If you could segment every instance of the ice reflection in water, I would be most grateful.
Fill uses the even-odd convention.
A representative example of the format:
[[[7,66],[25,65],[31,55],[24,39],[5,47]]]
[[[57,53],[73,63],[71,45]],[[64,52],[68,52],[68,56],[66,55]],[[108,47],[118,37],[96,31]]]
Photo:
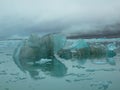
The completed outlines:
[[[36,78],[39,74],[39,69],[44,72],[50,73],[51,76],[55,76],[57,77],[64,76],[67,72],[67,68],[70,68],[66,66],[61,59],[65,59],[65,61],[68,59],[77,59],[78,63],[80,63],[84,64],[88,58],[90,59],[92,63],[101,64],[107,63],[107,62],[112,65],[115,65],[115,61],[111,58],[117,54],[114,51],[114,50],[116,46],[111,44],[108,45],[108,47],[104,45],[91,45],[86,42],[82,39],[76,40],[76,42],[70,42],[72,43],[71,45],[69,41],[67,41],[66,37],[60,34],[49,34],[42,37],[32,34],[29,38],[29,39],[20,43],[15,50],[13,57],[15,62],[21,70],[26,71],[28,71],[31,77]],[[102,58],[106,58],[106,61],[98,60]],[[95,62],[94,63],[94,58],[95,58],[99,59]],[[44,59],[45,58],[47,59]]]
[[[25,71],[29,72],[30,76],[34,79],[40,79],[39,75],[40,77],[39,73],[41,72],[45,72],[43,73],[45,74],[56,77],[62,77],[67,73],[67,69],[66,66],[59,61],[55,59],[51,59],[53,60],[50,60],[46,62],[40,63],[42,62],[35,62],[37,63],[29,62],[31,63],[26,62],[22,65],[22,69]]]
[[[19,90],[23,89],[28,90],[37,90],[42,89],[47,90],[51,90],[55,89],[59,90],[63,89],[64,90],[74,90],[72,89],[78,90],[82,89],[83,90],[119,90],[120,88],[118,84],[120,83],[119,74],[120,76],[120,66],[119,68],[120,63],[119,44],[115,52],[117,53],[116,56],[112,57],[110,57],[111,60],[115,60],[115,63],[117,64],[111,65],[107,63],[103,65],[98,65],[94,64],[94,61],[96,64],[96,61],[104,61],[108,62],[109,61],[105,58],[107,57],[96,57],[98,56],[90,58],[72,59],[70,59],[66,60],[66,59],[58,57],[56,60],[56,58],[48,59],[44,59],[41,61],[33,62],[34,61],[34,57],[32,61],[32,62],[27,62],[30,60],[24,60],[22,57],[22,61],[24,62],[19,62],[19,65],[18,65],[21,70],[21,71],[18,69],[13,61],[12,56],[13,51],[19,42],[20,41],[15,41],[10,40],[12,41],[5,41],[0,42],[0,58],[1,56],[0,63],[0,77],[1,81],[0,86],[0,90]],[[18,62],[20,60],[19,58]],[[92,64],[91,61],[93,62]]]

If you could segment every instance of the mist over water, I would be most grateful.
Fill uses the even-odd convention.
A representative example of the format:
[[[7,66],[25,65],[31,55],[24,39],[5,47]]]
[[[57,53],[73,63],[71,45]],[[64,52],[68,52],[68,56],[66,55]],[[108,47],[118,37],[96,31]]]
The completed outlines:
[[[0,38],[3,39],[13,37],[29,36],[31,33],[35,33],[40,34],[61,32],[68,36],[74,35],[72,36],[91,35],[102,35],[104,36],[110,34],[115,35],[116,33],[120,33],[120,28],[119,30],[120,24],[120,15],[119,8],[120,10],[119,0],[114,0],[116,1],[110,0],[102,0],[98,1],[94,0],[90,1],[86,0],[76,0],[72,1],[66,0],[50,0],[52,1],[47,0],[41,1],[43,0],[34,0],[36,1],[28,0],[20,0],[22,1],[14,0],[8,0],[4,1],[0,1]],[[117,37],[119,36],[118,34]]]

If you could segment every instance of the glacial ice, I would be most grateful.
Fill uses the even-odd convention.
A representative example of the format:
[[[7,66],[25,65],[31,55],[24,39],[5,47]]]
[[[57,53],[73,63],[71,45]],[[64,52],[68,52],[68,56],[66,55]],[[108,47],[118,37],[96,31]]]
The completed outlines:
[[[67,49],[75,49],[88,48],[90,46],[82,39],[80,39],[76,41],[71,45],[67,46],[66,50]]]
[[[97,90],[107,90],[110,86],[112,83],[112,81],[108,81],[104,80],[106,81],[94,81],[91,83],[91,87],[96,87]]]
[[[101,58],[105,57],[108,58],[113,57],[117,54],[113,51],[115,50],[109,50],[106,46],[102,45],[95,45],[93,46],[92,44],[92,46],[87,43],[88,42],[84,42],[82,43],[81,41],[81,46],[79,42],[79,45],[77,41],[77,44],[71,45],[71,49],[69,46],[66,50],[66,48],[59,51],[58,52],[57,54],[62,58],[68,59],[66,58],[70,59],[71,58],[83,59],[92,58],[90,59],[97,58]]]
[[[115,42],[113,43],[111,43],[107,45],[108,49],[112,51],[116,49],[117,48]]]
[[[65,46],[66,42],[66,37],[60,34],[57,34],[53,35],[54,48],[54,52],[56,53],[57,52]]]
[[[13,55],[14,60],[16,64],[20,67],[21,67],[21,64],[29,63],[31,62],[35,63],[41,60],[42,59],[53,59],[55,58],[55,54],[57,54],[60,58],[69,59],[75,58],[79,60],[84,61],[89,58],[91,59],[98,58],[103,58],[103,57],[107,58],[106,62],[108,62],[112,65],[116,64],[115,63],[111,58],[115,56],[117,54],[114,51],[115,48],[116,50],[115,44],[108,44],[107,46],[103,45],[91,45],[84,40],[82,39],[77,40],[68,45],[69,41],[70,40],[67,40],[65,36],[61,34],[49,34],[42,37],[40,37],[34,34],[32,34],[29,38],[28,40],[25,40],[20,43],[15,50],[14,54]],[[99,62],[104,63],[104,62],[99,61]]]
[[[66,38],[60,34],[49,34],[42,37],[40,37],[34,34],[33,34],[27,39],[29,40],[24,40],[18,45],[13,54],[14,61],[22,71],[24,71],[22,67],[22,65],[28,64],[31,63],[36,63],[42,59],[53,59],[54,55],[54,53],[63,48],[64,45],[66,41]]]

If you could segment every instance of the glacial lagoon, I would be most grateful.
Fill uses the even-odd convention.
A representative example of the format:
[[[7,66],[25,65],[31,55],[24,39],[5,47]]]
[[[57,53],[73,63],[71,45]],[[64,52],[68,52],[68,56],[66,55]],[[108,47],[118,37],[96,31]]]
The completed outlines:
[[[43,59],[35,64],[31,64],[31,62],[30,61],[29,65],[23,64],[21,66],[16,64],[13,59],[13,53],[15,49],[19,44],[22,40],[11,40],[13,39],[7,40],[1,40],[0,43],[0,90],[119,90],[120,88],[120,84],[119,86],[120,80],[120,38],[112,38],[110,39],[105,38],[101,39],[85,39],[85,41],[91,45],[91,46],[100,44],[105,45],[110,45],[110,48],[114,48],[116,54],[114,57],[110,57],[109,59],[112,63],[107,62],[108,58],[105,57],[101,57],[96,56],[92,58],[86,58],[80,59],[74,58],[76,59],[70,59],[60,58],[60,60],[56,60],[54,59],[52,63],[50,59]],[[39,63],[46,63],[40,66],[39,67]],[[73,42],[76,40],[68,40]],[[113,43],[116,46],[112,46]]]

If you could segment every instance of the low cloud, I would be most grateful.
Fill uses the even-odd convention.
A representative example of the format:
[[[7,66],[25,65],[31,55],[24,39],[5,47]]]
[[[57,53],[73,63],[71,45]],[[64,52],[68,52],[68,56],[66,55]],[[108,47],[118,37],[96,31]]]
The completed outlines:
[[[113,33],[116,34],[116,32],[120,32],[119,26],[120,20],[120,11],[119,13],[120,7],[120,1],[118,0],[99,0],[101,1],[95,0],[91,0],[93,1],[87,0],[73,0],[75,1],[67,0],[19,0],[4,0],[0,1],[0,39],[8,38],[14,36],[27,36],[31,34],[32,33],[36,33],[43,34],[48,33],[61,32],[67,35],[77,35],[75,34],[84,35],[88,35],[95,34],[97,33],[101,35],[107,33],[105,34],[109,34]]]

